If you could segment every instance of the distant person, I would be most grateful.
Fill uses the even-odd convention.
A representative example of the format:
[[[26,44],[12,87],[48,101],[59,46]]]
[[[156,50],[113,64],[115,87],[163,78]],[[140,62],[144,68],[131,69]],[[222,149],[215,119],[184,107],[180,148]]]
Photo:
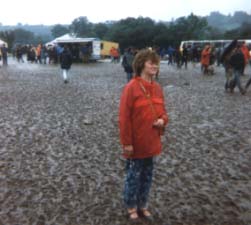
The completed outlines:
[[[251,58],[248,47],[247,48],[246,42],[243,42],[241,48],[241,50],[244,56],[245,61],[245,65],[242,72],[242,75],[244,75],[245,69],[246,67],[249,63],[249,61]]]
[[[36,62],[36,49],[32,44],[29,49],[29,51],[27,55],[27,61],[30,61],[32,63]]]
[[[120,52],[118,48],[115,48],[114,53],[114,61],[115,63],[119,63],[120,59]]]
[[[233,92],[236,85],[238,86],[240,93],[244,95],[245,94],[245,90],[242,87],[241,83],[241,79],[240,77],[242,73],[243,69],[245,66],[245,58],[241,50],[241,46],[239,45],[238,44],[236,48],[235,48],[233,53],[231,57],[230,58],[229,63],[233,70],[233,73],[234,77],[232,87],[230,87],[231,90],[229,91]]]
[[[223,48],[222,47],[218,47],[217,49],[216,47],[216,58],[217,66],[219,67],[221,63],[221,61],[220,61],[223,50]]]
[[[132,65],[134,58],[134,54],[132,48],[128,48],[127,50],[126,48],[122,61],[122,65],[127,75],[127,80],[128,82],[132,79],[133,75],[133,70]]]
[[[63,72],[63,75],[64,83],[68,83],[68,71],[70,70],[72,63],[72,56],[67,46],[65,45],[62,52],[61,53],[59,59],[60,57],[60,62],[61,68]]]
[[[178,69],[179,68],[180,69],[181,68],[182,56],[181,52],[179,48],[180,47],[177,47],[175,53],[175,61]]]
[[[250,77],[247,82],[245,86],[245,93],[247,91],[251,83],[251,75],[250,73]],[[247,66],[248,62],[250,62],[251,57],[249,52],[248,55],[246,52],[245,63]],[[243,45],[242,47],[242,53],[243,51]]]
[[[3,66],[7,66],[8,64],[8,50],[5,44],[3,44],[3,46],[1,48],[1,52],[2,56]]]
[[[42,64],[46,64],[47,63],[48,51],[46,45],[42,45],[41,50],[41,58]]]
[[[181,63],[181,68],[184,64],[185,65],[185,69],[187,69],[188,57],[188,50],[186,46],[184,46],[183,49],[181,58],[182,62]]]
[[[154,77],[158,71],[160,60],[158,55],[153,51],[148,49],[139,51],[135,57],[133,64],[133,68],[136,75],[124,88],[121,95],[119,115],[120,138],[123,149],[123,155],[126,159],[126,176],[124,190],[124,201],[130,221],[138,221],[140,214],[147,219],[152,220],[152,215],[147,207],[148,197],[152,181],[153,171],[153,158],[161,153],[161,140],[160,136],[163,135],[163,129],[168,121],[168,117],[165,108],[163,92],[159,84],[154,81]]]
[[[237,46],[237,40],[233,40],[228,44],[226,44],[222,50],[219,61],[224,67],[225,71],[226,82],[225,83],[225,92],[227,92],[231,91],[231,87],[233,86],[233,69],[229,62],[232,55],[236,46]]]
[[[211,49],[210,45],[206,45],[203,50],[201,54],[201,68],[203,72],[204,76],[205,75],[209,74],[209,69],[210,59]]]
[[[19,45],[18,47],[17,45],[16,52],[16,57],[18,62],[20,62],[24,63],[23,54],[23,49],[21,45]]]
[[[114,63],[118,63],[119,61],[119,55],[120,57],[119,50],[117,48],[113,47],[110,49],[111,62]]]
[[[42,46],[43,45],[39,44],[38,45],[36,48],[36,59],[38,63],[42,64],[41,56],[41,52]]]
[[[110,50],[110,55],[111,61],[112,63],[116,60],[114,58],[115,52],[115,47],[112,47]]]
[[[169,46],[167,51],[168,59],[168,65],[172,65],[173,63],[173,57],[175,53],[175,49],[171,46]]]
[[[199,61],[199,57],[200,59],[199,54],[198,47],[197,46],[193,46],[191,52],[192,50],[191,56],[192,54],[192,63],[194,68],[196,65],[196,63],[200,62]]]
[[[48,49],[49,64],[54,64],[52,63],[57,64],[58,62],[58,55],[59,57],[62,52],[63,50],[64,49],[59,46],[55,47],[57,46],[50,46]]]
[[[208,72],[210,75],[214,75],[215,74],[214,70],[214,66],[216,59],[216,49],[213,47],[211,47],[210,55],[209,59],[209,63]]]

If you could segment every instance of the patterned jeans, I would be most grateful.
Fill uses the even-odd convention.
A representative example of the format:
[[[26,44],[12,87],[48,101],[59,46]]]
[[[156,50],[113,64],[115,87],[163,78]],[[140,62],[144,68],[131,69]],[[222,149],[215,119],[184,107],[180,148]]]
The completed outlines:
[[[124,191],[124,202],[126,207],[129,208],[144,208],[147,206],[147,202],[150,189],[152,181],[153,169],[153,157],[149,157],[151,158],[139,159],[128,159],[126,163],[126,175]]]

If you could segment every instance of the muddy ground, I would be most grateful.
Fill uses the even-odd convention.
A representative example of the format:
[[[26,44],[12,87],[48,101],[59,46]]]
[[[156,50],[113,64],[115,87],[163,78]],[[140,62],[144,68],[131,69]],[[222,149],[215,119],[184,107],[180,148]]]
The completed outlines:
[[[124,178],[124,160],[121,156],[121,149],[118,137],[118,106],[121,91],[126,82],[126,76],[120,64],[112,64],[108,62],[102,62],[85,65],[74,64],[70,72],[70,82],[64,85],[58,65],[42,65],[16,62],[10,59],[9,67],[0,69],[0,225],[124,225],[128,224],[122,201],[122,194]],[[154,225],[251,225],[251,87],[244,97],[236,90],[235,94],[224,93],[224,71],[222,67],[217,67],[215,76],[202,76],[199,64],[195,68],[191,65],[186,69],[179,70],[162,62],[159,81],[163,88],[170,122],[163,140],[163,154],[156,159],[154,179],[149,201],[150,208],[154,216]],[[149,224],[142,219],[138,224]],[[243,84],[249,76],[243,76]],[[251,74],[249,67],[246,73]]]

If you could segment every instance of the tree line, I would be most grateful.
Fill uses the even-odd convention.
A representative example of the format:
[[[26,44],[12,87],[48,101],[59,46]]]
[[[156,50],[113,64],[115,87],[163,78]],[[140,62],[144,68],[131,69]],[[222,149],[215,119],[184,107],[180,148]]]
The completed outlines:
[[[170,22],[157,22],[150,18],[146,17],[140,17],[136,18],[130,17],[117,21],[101,23],[91,23],[86,16],[75,18],[70,25],[55,24],[51,29],[51,36],[55,38],[67,33],[73,33],[77,35],[77,37],[97,37],[103,40],[118,42],[122,51],[125,47],[133,46],[139,48],[149,46],[168,47],[169,45],[178,46],[182,40],[224,39],[251,39],[251,17],[245,13],[238,12],[237,16],[240,25],[228,30],[221,29],[215,26],[209,25],[209,21],[212,25],[214,22],[207,17],[201,17],[191,14],[186,17],[181,17]],[[7,42],[10,48],[16,44],[34,44],[49,42],[51,39],[36,35],[33,32],[22,29],[22,27],[18,27],[17,29],[11,30],[0,31],[0,38]],[[217,22],[222,25],[221,20],[225,21],[220,13],[214,12],[212,15],[222,19]]]

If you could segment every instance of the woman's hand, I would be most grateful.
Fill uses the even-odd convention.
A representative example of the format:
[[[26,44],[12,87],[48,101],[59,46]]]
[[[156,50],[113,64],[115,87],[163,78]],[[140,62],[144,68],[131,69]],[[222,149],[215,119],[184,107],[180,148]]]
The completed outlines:
[[[125,147],[124,145],[123,151],[126,156],[131,156],[133,153],[134,152],[133,147],[132,145],[126,145]]]
[[[160,118],[156,120],[153,124],[154,127],[160,128],[164,127],[164,120],[161,118]]]

